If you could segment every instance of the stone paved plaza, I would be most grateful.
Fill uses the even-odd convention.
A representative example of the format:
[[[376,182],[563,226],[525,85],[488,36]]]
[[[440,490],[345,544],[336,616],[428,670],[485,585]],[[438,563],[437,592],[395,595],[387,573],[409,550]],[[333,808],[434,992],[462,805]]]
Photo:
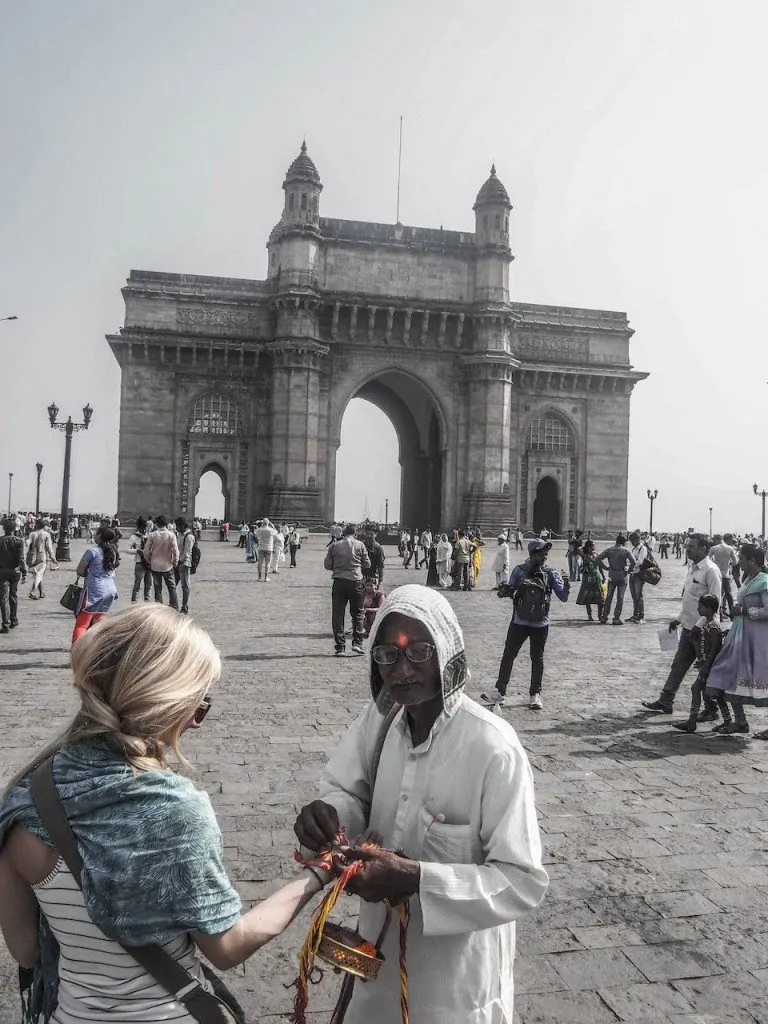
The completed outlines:
[[[554,601],[541,714],[527,711],[528,653],[515,668],[504,714],[517,728],[533,767],[550,888],[542,908],[519,925],[516,976],[517,1024],[634,1021],[650,1024],[768,1023],[768,746],[755,739],[674,733],[668,717],[640,714],[639,699],[656,695],[672,656],[659,652],[656,632],[677,610],[684,568],[670,560],[660,587],[647,589],[647,626],[615,628],[586,624],[584,609]],[[261,899],[294,873],[292,825],[298,808],[311,797],[324,759],[369,696],[363,659],[335,660],[329,632],[329,578],[322,568],[323,538],[314,538],[299,552],[300,566],[261,585],[236,544],[222,545],[209,534],[190,607],[221,648],[225,666],[211,715],[185,745],[199,782],[210,792],[224,835],[226,865],[246,903]],[[70,718],[74,705],[67,664],[72,617],[57,604],[70,573],[48,574],[45,602],[20,601],[20,628],[0,638],[1,723],[0,776],[5,777]],[[307,931],[307,912],[288,931],[230,978],[252,1020],[282,1020],[293,998],[284,987],[295,975],[294,957]],[[487,558],[478,593],[449,595],[463,627],[473,676],[472,696],[493,683],[512,605],[490,593],[493,578]],[[5,949],[0,949],[0,1024],[18,1022],[14,971]],[[331,974],[311,994],[312,1022],[326,1022],[339,981]],[[402,570],[392,549],[385,587],[424,579],[424,573]],[[131,560],[126,556],[119,571],[122,608],[130,596]],[[566,552],[556,549],[550,563],[563,570]],[[751,714],[753,728],[768,725],[761,711]],[[687,711],[688,687],[683,684],[678,711]]]

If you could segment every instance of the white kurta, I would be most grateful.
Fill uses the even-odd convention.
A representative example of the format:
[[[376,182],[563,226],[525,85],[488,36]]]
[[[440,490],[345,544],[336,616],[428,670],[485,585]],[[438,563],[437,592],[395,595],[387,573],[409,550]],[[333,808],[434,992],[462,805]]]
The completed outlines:
[[[368,825],[382,833],[385,845],[421,862],[420,894],[412,899],[407,951],[411,1021],[422,1024],[511,1024],[513,1011],[513,964],[515,952],[515,919],[536,907],[544,896],[549,879],[541,863],[541,849],[530,766],[514,729],[505,721],[462,694],[450,713],[443,711],[426,742],[415,748],[402,712],[391,727],[383,748],[369,820],[370,789],[369,780],[376,741],[383,719],[372,702],[349,730],[323,774],[319,797],[335,806],[350,837],[356,837]],[[357,984],[346,1024],[397,1024],[399,1020],[398,924],[395,918],[384,945],[385,962],[375,983]],[[375,942],[384,919],[384,905],[361,902],[360,933]]]

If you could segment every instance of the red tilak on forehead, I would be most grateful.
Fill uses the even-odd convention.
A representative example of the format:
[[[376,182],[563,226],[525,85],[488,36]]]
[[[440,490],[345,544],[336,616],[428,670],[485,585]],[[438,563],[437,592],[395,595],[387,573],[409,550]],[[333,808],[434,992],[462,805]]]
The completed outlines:
[[[396,638],[396,642],[398,646],[404,647],[408,645],[409,638],[406,634],[400,633]]]

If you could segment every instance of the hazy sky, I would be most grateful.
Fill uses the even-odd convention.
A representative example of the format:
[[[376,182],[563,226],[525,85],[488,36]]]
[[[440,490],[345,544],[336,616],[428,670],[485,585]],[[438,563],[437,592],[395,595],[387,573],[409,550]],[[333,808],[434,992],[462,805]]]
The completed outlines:
[[[627,310],[634,328],[631,361],[653,376],[636,389],[632,404],[630,522],[646,521],[646,488],[658,488],[657,525],[707,527],[709,505],[715,507],[715,527],[757,528],[760,504],[750,485],[768,486],[765,298],[768,243],[768,87],[764,55],[768,8],[759,1],[724,4],[701,0],[353,0],[278,4],[249,0],[133,0],[125,4],[95,0],[0,0],[0,316],[18,314],[18,322],[1,323],[3,432],[0,444],[0,486],[14,472],[14,507],[34,503],[35,461],[43,461],[43,505],[58,506],[64,439],[48,428],[45,407],[54,398],[65,416],[90,401],[95,410],[91,430],[75,440],[72,504],[111,511],[116,503],[119,370],[103,336],[122,323],[121,286],[131,268],[258,278],[266,276],[265,242],[281,211],[283,174],[305,136],[324,183],[321,215],[394,221],[398,117],[405,116],[401,221],[472,231],[474,198],[493,159],[513,201],[511,297],[515,300]],[[396,502],[399,480],[394,433],[373,408],[358,400],[345,419],[338,471],[337,514],[360,517],[367,495],[371,516],[378,517],[385,495]]]

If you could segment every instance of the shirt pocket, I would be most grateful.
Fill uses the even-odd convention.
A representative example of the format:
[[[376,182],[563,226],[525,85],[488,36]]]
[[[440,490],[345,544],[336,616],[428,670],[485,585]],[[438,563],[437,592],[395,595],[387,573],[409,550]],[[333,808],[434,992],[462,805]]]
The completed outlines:
[[[478,863],[479,841],[471,824],[456,824],[443,822],[422,806],[420,813],[424,836],[423,843],[423,860],[439,863]]]

